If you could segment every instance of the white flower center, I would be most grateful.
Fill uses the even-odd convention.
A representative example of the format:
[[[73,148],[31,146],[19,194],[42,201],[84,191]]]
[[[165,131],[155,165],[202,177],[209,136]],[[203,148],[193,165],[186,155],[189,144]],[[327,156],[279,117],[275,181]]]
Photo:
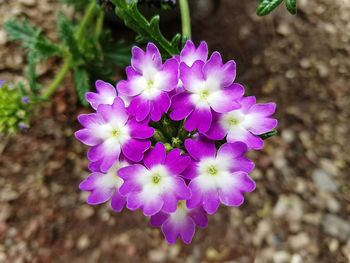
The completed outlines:
[[[174,221],[177,224],[182,224],[187,216],[188,212],[188,210],[186,206],[186,202],[183,200],[182,200],[178,202],[177,209],[174,213],[170,214],[170,220]]]
[[[220,121],[221,126],[227,131],[231,130],[231,129],[242,125],[245,119],[245,115],[240,111],[242,110],[236,110],[229,112],[222,115],[222,117]]]
[[[129,129],[127,125],[123,126],[115,125],[109,125],[109,127],[105,128],[110,132],[106,133],[109,135],[107,137],[110,139],[114,139],[112,140],[119,144],[123,144],[125,142],[130,139]]]
[[[228,185],[232,185],[232,179],[230,169],[230,165],[231,165],[228,161],[224,156],[220,157],[212,157],[206,158],[200,161],[197,166],[199,176],[196,179],[200,185],[201,188],[205,190],[215,189],[219,189],[227,187]]]
[[[117,162],[109,169],[107,173],[102,176],[100,178],[98,183],[103,187],[111,188],[115,187],[117,190],[123,183],[123,179],[118,176],[117,173],[119,169],[128,165],[128,163],[123,161],[124,162]]]
[[[140,182],[143,186],[143,192],[147,194],[151,199],[151,197],[155,198],[161,194],[170,190],[173,188],[173,182],[174,184],[173,178],[170,174],[166,167],[160,164],[153,167],[149,170],[148,169],[147,173],[140,177]]]

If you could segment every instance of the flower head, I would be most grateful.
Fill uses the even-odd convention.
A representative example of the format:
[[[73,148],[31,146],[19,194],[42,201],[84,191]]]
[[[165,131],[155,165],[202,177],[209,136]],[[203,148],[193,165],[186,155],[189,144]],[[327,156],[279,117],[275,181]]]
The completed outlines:
[[[175,243],[178,237],[180,237],[187,244],[191,243],[193,237],[195,232],[195,227],[196,225],[201,228],[207,227],[208,223],[207,213],[200,207],[192,209],[188,209],[186,205],[185,201],[179,201],[177,207],[176,211],[172,213],[168,213],[160,212],[152,216],[150,221],[151,225],[157,227],[161,227],[163,233],[168,243],[173,244]]]
[[[220,140],[227,136],[227,142],[235,142],[239,141],[243,142],[251,149],[259,149],[263,148],[263,140],[258,136],[274,129],[277,125],[277,120],[271,117],[274,113],[276,108],[276,103],[266,103],[256,104],[256,99],[252,96],[248,97],[242,98],[237,101],[240,104],[241,108],[219,115],[220,114],[215,115],[213,123],[210,129],[206,134],[207,137],[214,140]]]
[[[84,127],[75,134],[80,141],[91,147],[88,152],[89,168],[92,172],[80,185],[80,189],[91,192],[86,202],[93,205],[111,201],[112,208],[119,213],[124,207],[134,211],[139,209],[149,218],[152,225],[161,228],[167,241],[172,245],[179,237],[186,245],[192,241],[196,226],[203,229],[208,223],[208,215],[216,212],[220,204],[228,206],[240,206],[244,200],[243,194],[255,190],[255,183],[248,175],[254,167],[254,163],[244,156],[248,149],[261,149],[264,143],[259,136],[275,128],[278,122],[271,117],[275,110],[275,103],[256,104],[255,97],[244,97],[244,87],[234,82],[236,74],[236,65],[234,61],[223,62],[220,53],[214,52],[208,60],[208,48],[206,43],[202,41],[198,47],[191,41],[187,41],[180,54],[163,62],[159,51],[154,44],[149,43],[145,51],[137,47],[132,48],[131,66],[126,68],[127,80],[118,81],[117,89],[103,81],[96,81],[96,93],[90,92],[85,95],[96,113],[79,115],[78,120]]]
[[[121,95],[130,97],[130,101],[129,112],[136,117],[136,121],[143,121],[149,116],[154,121],[159,121],[164,113],[167,112],[170,106],[170,98],[168,93],[177,87],[178,79],[178,63],[175,58],[169,59],[163,64],[158,48],[154,44],[149,43],[145,52],[141,49],[137,47],[132,48],[132,58],[131,62],[132,66],[126,68],[126,72],[128,79],[121,81],[117,84],[117,90]]]
[[[119,176],[125,180],[120,190],[122,194],[127,196],[127,207],[132,210],[141,208],[146,216],[150,216],[162,211],[169,213],[175,212],[177,207],[178,200],[187,200],[190,196],[190,192],[186,185],[184,180],[180,176],[182,172],[186,169],[190,162],[190,157],[180,155],[180,150],[175,149],[166,154],[165,146],[161,143],[157,143],[155,147],[148,152],[143,161],[144,165],[136,164],[123,168],[119,170]]]
[[[198,141],[191,139],[185,140],[185,146],[194,161],[191,167],[185,171],[185,175],[191,180],[189,184],[192,194],[191,199],[188,200],[187,204],[189,208],[194,208],[201,204],[208,214],[212,214],[216,212],[220,203],[229,206],[238,206],[242,204],[244,199],[242,193],[245,192],[252,192],[255,188],[255,184],[250,177],[246,174],[253,169],[254,165],[249,159],[243,156],[247,149],[246,145],[240,142],[234,143],[225,143],[216,151],[215,145],[200,138]]]
[[[111,206],[114,211],[119,212],[122,210],[126,202],[126,198],[119,193],[119,189],[123,182],[123,181],[117,174],[118,170],[123,167],[130,165],[125,161],[116,161],[108,171],[104,173],[97,170],[90,174],[85,180],[80,183],[79,188],[84,191],[89,191],[90,193],[87,199],[87,203],[91,205],[95,205],[104,203],[111,200]]]
[[[129,160],[137,162],[142,160],[144,152],[152,145],[148,139],[153,135],[154,129],[144,124],[136,122],[133,118],[132,120],[127,113],[124,103],[119,97],[116,97],[112,105],[103,104],[98,106],[96,113],[80,115],[78,118],[79,122],[85,127],[75,133],[76,138],[83,142],[85,144],[92,147],[88,152],[88,159],[93,162],[100,161],[100,168],[102,172],[108,171],[115,161],[119,159],[121,153]]]

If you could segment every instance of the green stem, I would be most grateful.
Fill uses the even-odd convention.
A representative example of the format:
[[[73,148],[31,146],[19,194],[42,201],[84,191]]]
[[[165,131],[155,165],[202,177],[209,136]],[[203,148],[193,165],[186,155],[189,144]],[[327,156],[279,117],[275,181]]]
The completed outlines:
[[[83,18],[76,32],[76,37],[78,41],[83,37],[84,30],[86,26],[91,20],[93,17],[95,13],[95,11],[97,6],[96,1],[92,0],[88,7],[87,8]]]
[[[180,8],[182,25],[182,30],[183,40],[191,39],[191,25],[190,14],[189,5],[187,0],[179,0],[179,4]]]
[[[73,59],[70,58],[66,59],[60,70],[52,82],[49,86],[45,93],[43,94],[42,99],[44,100],[48,100],[57,89],[65,77],[69,70],[71,65],[72,60]]]
[[[49,86],[45,93],[41,96],[43,100],[47,100],[53,95],[60,85],[69,71],[72,65],[72,58],[70,55],[66,55],[68,56],[64,58],[64,63],[56,76]],[[84,35],[84,31],[87,25],[89,24],[95,13],[96,7],[96,2],[93,0],[91,0],[91,2],[87,8],[83,18],[76,31],[75,36],[79,43],[79,41]]]

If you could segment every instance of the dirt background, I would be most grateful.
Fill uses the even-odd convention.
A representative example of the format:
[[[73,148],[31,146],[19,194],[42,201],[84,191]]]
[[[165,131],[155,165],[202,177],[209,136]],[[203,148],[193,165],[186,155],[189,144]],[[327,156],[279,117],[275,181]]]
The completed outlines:
[[[170,262],[189,263],[206,262],[247,263],[273,262],[277,263],[350,262],[350,175],[350,145],[349,141],[350,123],[350,2],[346,0],[323,0],[315,1],[299,0],[298,16],[290,16],[282,7],[268,17],[260,18],[255,15],[257,0],[241,1],[223,0],[219,8],[213,15],[203,9],[193,10],[193,36],[196,41],[207,39],[211,49],[221,51],[226,59],[234,58],[238,65],[238,81],[246,86],[248,94],[258,96],[259,101],[277,101],[280,136],[267,140],[265,150],[249,155],[257,164],[252,176],[258,185],[256,191],[247,195],[245,204],[239,208],[220,208],[220,212],[210,218],[209,228],[198,231],[191,245],[187,246],[179,242],[171,247],[166,244],[159,230],[151,228],[140,212],[132,213],[126,210],[121,214],[113,213],[107,206],[91,207],[83,203],[87,195],[77,189],[79,182],[88,175],[85,148],[71,136],[78,127],[75,116],[85,110],[77,106],[71,79],[67,78],[52,102],[40,108],[37,115],[32,121],[32,128],[23,134],[12,138],[0,138],[0,262]],[[36,24],[42,25],[50,38],[55,39],[55,13],[62,7],[53,0],[24,0],[8,1],[0,0],[0,23],[15,16],[26,16]],[[27,69],[24,53],[18,44],[9,42],[1,25],[0,30],[0,78],[14,81],[22,79]],[[51,60],[39,67],[41,79],[45,84],[58,68],[59,61]],[[72,14],[72,10],[64,8],[64,12]]]

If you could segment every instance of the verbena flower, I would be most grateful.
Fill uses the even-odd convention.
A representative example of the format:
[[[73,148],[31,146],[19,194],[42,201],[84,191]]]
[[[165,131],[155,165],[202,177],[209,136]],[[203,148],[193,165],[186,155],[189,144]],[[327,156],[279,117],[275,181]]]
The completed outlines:
[[[191,243],[193,237],[195,232],[195,226],[198,226],[199,228],[203,228],[207,227],[208,223],[208,218],[206,213],[202,207],[198,207],[193,209],[187,209],[185,201],[179,201],[177,207],[176,211],[172,213],[168,213],[160,212],[152,216],[150,220],[151,225],[157,227],[161,227],[163,233],[167,241],[171,244],[175,243],[178,237],[181,237],[184,243],[188,244]]]
[[[130,100],[129,112],[136,117],[136,121],[143,121],[149,116],[154,121],[159,121],[164,113],[167,112],[170,106],[170,98],[168,93],[177,87],[178,79],[178,61],[174,58],[166,60],[164,64],[162,64],[161,56],[158,49],[154,44],[151,43],[147,45],[146,53],[141,48],[135,47],[132,50],[132,57],[131,62],[132,66],[126,68],[126,72],[128,79],[127,81],[123,80],[117,84],[117,90],[121,95],[131,97]]]
[[[214,140],[220,140],[226,137],[227,141],[230,142],[243,141],[250,149],[262,149],[264,144],[262,139],[258,136],[274,129],[277,125],[277,120],[270,117],[275,113],[276,103],[266,103],[256,104],[256,98],[253,96],[238,99],[237,101],[241,107],[241,108],[219,115],[220,114],[215,115],[213,123],[210,129],[206,134],[207,137]]]
[[[127,199],[119,193],[119,189],[123,182],[123,179],[120,178],[117,173],[119,169],[128,165],[128,162],[124,161],[116,161],[108,171],[104,173],[98,170],[94,170],[85,180],[80,183],[79,188],[84,191],[89,191],[90,193],[87,199],[87,203],[91,205],[95,205],[104,203],[110,200],[112,209],[117,212],[121,211],[125,205]]]
[[[206,42],[202,41],[198,47],[197,49],[195,45],[190,39],[189,41],[187,41],[179,56],[176,56],[179,62],[183,62],[184,63],[188,66],[190,67],[194,64],[193,63],[197,61],[201,61],[206,62],[208,57],[208,47]]]
[[[147,217],[155,214],[162,210],[165,212],[171,213],[176,211],[178,200],[187,200],[190,196],[190,192],[184,181],[180,176],[183,171],[187,168],[191,160],[188,156],[182,156],[179,149],[171,150],[167,155],[163,143],[157,143],[154,148],[150,150],[143,160],[144,165],[136,164],[122,168],[118,171],[119,176],[125,180],[124,184],[120,187],[120,192],[127,196],[127,207],[132,210],[140,208]]]
[[[254,168],[254,164],[243,155],[247,150],[246,144],[240,142],[231,144],[226,142],[217,151],[214,143],[205,141],[200,138],[198,141],[191,139],[185,140],[185,146],[194,161],[192,165],[185,173],[186,177],[190,179],[189,187],[192,193],[191,199],[187,201],[188,208],[194,208],[201,205],[208,214],[214,214],[217,210],[220,203],[229,206],[239,206],[244,202],[243,192],[252,192],[255,188],[255,183],[247,174]]]
[[[188,131],[192,131],[196,129],[202,133],[208,131],[212,122],[212,111],[220,113],[224,113],[240,107],[236,100],[240,98],[244,93],[244,88],[239,84],[233,83],[236,73],[236,66],[234,61],[230,61],[223,65],[221,56],[218,52],[214,52],[210,58],[206,63],[200,60],[195,61],[191,67],[187,66],[184,62],[180,64],[180,78],[186,91],[175,95],[172,99],[172,111],[170,115],[171,119],[176,121],[185,119],[184,127]]]
[[[149,138],[153,135],[154,129],[144,124],[137,122],[128,115],[123,100],[116,96],[112,105],[99,105],[96,112],[91,114],[83,114],[78,117],[79,122],[85,127],[75,133],[76,138],[83,142],[85,144],[92,147],[88,152],[87,156],[91,162],[101,161],[100,168],[102,172],[106,172],[112,166],[115,161],[119,159],[121,152],[129,160],[137,162],[141,161],[144,153],[151,145]]]
[[[91,147],[88,152],[89,168],[92,172],[80,185],[80,189],[91,192],[86,202],[93,205],[110,202],[112,209],[118,212],[125,207],[133,211],[140,209],[149,218],[152,225],[161,228],[167,241],[172,244],[180,237],[186,245],[192,241],[196,226],[203,229],[208,223],[208,216],[216,212],[220,204],[228,206],[240,206],[244,200],[244,193],[254,191],[255,184],[248,174],[254,167],[254,163],[244,156],[249,149],[261,149],[264,143],[259,136],[274,129],[278,123],[272,116],[276,107],[274,103],[257,104],[254,97],[243,97],[244,89],[242,85],[235,83],[236,67],[234,60],[224,63],[219,53],[215,52],[208,58],[208,47],[204,41],[197,47],[192,41],[187,41],[180,54],[163,62],[156,46],[150,42],[145,51],[137,47],[132,50],[131,66],[126,68],[127,80],[118,81],[117,92],[112,85],[101,81],[96,82],[96,92],[89,92],[86,97],[96,113],[79,115],[78,120],[84,127],[75,134],[80,141]]]
[[[98,106],[102,104],[106,104],[109,105],[113,104],[114,100],[117,96],[117,93],[115,88],[109,83],[105,82],[101,80],[97,80],[99,81],[96,81],[95,85],[97,92],[98,93],[92,92],[87,92],[85,96],[87,101],[88,101],[93,109],[97,110]]]

